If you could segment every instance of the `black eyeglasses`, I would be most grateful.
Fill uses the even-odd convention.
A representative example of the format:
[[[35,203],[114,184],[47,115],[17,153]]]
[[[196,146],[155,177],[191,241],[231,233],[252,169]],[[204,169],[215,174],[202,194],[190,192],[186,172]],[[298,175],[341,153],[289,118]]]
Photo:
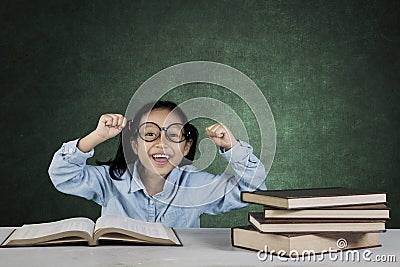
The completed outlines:
[[[161,132],[164,131],[166,132],[166,138],[170,141],[176,143],[180,143],[186,140],[187,137],[184,130],[184,125],[180,123],[174,123],[166,127],[161,127],[157,124],[153,122],[145,122],[138,127],[137,132],[140,138],[145,141],[148,142],[152,142],[156,140],[161,137]]]

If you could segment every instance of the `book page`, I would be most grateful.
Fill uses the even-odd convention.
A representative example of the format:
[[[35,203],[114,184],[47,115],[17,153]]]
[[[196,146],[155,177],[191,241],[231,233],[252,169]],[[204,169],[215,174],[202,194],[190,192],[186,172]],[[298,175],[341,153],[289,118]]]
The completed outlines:
[[[147,236],[157,238],[167,239],[171,239],[168,234],[168,230],[165,226],[160,223],[148,222],[137,220],[131,218],[108,215],[106,215],[99,218],[96,222],[95,232],[99,229],[106,228],[115,228],[124,229],[129,231],[134,232]]]
[[[12,235],[13,240],[29,239],[33,239],[60,233],[72,231],[76,231],[87,232],[92,237],[94,226],[94,222],[87,218],[80,217],[78,218],[72,218],[58,221],[54,222],[35,224],[30,224],[24,225],[16,230]]]
[[[2,227],[0,230],[0,245],[2,245],[8,238],[16,229],[17,228],[7,227]]]

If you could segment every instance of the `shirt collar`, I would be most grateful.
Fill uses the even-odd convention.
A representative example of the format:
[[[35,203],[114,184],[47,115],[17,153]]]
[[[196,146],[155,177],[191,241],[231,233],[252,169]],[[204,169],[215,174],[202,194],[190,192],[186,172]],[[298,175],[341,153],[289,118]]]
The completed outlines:
[[[135,161],[134,165],[133,163],[132,178],[131,180],[129,192],[132,193],[140,190],[144,190],[145,188],[142,182],[138,173],[138,167],[137,169],[138,161]]]
[[[146,191],[144,186],[140,178],[138,171],[138,165],[139,163],[137,159],[133,165],[132,176],[132,178],[130,184],[130,188],[128,192],[133,193],[137,191],[142,190]],[[179,179],[179,178],[182,174],[182,170],[183,171],[181,167],[175,167],[171,172],[167,178],[166,182],[165,183],[163,192],[168,191],[178,183]]]

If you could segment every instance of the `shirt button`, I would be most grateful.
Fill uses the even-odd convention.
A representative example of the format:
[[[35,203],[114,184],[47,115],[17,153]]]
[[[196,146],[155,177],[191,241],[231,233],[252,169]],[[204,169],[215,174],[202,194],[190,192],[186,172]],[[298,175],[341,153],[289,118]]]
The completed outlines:
[[[150,205],[153,205],[154,204],[154,200],[151,199],[150,201]]]
[[[71,147],[71,149],[70,147],[68,151],[70,155],[71,154],[74,152],[74,148]]]

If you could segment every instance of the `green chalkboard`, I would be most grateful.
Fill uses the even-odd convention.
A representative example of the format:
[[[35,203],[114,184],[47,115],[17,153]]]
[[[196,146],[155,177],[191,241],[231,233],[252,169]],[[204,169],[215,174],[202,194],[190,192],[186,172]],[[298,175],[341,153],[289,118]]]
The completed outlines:
[[[275,158],[266,180],[267,188],[276,189],[311,187],[341,186],[387,191],[392,220],[387,223],[388,228],[400,227],[400,210],[396,205],[400,200],[399,88],[400,82],[400,1],[210,1],[34,1],[20,0],[0,2],[0,42],[1,132],[0,226],[46,221],[75,216],[98,217],[101,208],[91,201],[59,193],[50,182],[47,172],[53,153],[66,141],[81,137],[94,129],[101,113],[124,113],[132,96],[143,82],[156,73],[175,64],[198,60],[204,60],[222,63],[241,71],[254,81],[268,101],[275,118],[277,138]],[[247,127],[252,128],[256,122],[250,108],[227,90],[215,85],[194,84],[176,88],[164,97],[179,103],[194,97],[211,97],[229,104],[239,114]],[[247,224],[247,211],[262,209],[256,205],[244,209],[216,216],[202,216],[201,221],[202,227],[228,227]],[[108,160],[114,156],[119,140],[111,140],[96,148],[95,157],[88,162],[94,165],[94,160]],[[255,130],[249,138],[256,152],[260,154],[260,141]],[[218,160],[208,168],[210,172],[218,173],[221,165]],[[195,122],[200,130],[210,121],[199,119]]]

